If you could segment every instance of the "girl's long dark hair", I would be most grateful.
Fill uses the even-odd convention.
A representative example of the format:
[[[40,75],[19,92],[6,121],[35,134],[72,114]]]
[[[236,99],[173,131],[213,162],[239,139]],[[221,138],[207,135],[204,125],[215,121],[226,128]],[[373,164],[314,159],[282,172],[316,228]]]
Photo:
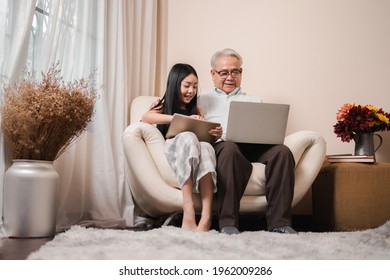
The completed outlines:
[[[198,78],[196,71],[191,65],[179,63],[174,65],[171,69],[168,76],[166,90],[164,95],[159,102],[153,109],[162,109],[162,113],[172,115],[179,110],[182,103],[180,99],[181,91],[181,83],[185,77],[191,74],[195,75]],[[187,114],[192,115],[197,114],[197,93],[190,103],[186,104],[186,108]],[[160,124],[156,126],[161,132],[165,136],[169,126],[169,124]]]

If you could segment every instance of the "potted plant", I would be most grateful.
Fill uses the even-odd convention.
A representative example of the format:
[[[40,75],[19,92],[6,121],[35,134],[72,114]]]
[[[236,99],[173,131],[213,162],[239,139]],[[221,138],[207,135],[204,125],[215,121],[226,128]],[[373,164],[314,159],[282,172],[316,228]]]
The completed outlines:
[[[58,63],[50,68],[46,74],[42,73],[42,79],[37,81],[30,76],[12,85],[4,86],[3,102],[1,107],[2,119],[2,127],[12,159],[12,164],[5,173],[4,182],[3,224],[8,237],[44,237],[54,235],[57,215],[58,175],[53,166],[53,162],[86,130],[88,124],[92,121],[97,94],[92,78],[77,80],[73,82],[65,82],[60,74]]]
[[[339,136],[342,142],[349,142],[354,139],[355,143],[355,151],[354,155],[374,155],[381,145],[383,140],[381,136],[375,132],[390,130],[390,114],[386,112],[381,108],[376,107],[372,105],[358,105],[349,103],[345,103],[338,111],[336,115],[337,122],[334,126],[334,131],[338,138]],[[374,149],[374,141],[373,139],[374,135],[379,138],[379,145]]]

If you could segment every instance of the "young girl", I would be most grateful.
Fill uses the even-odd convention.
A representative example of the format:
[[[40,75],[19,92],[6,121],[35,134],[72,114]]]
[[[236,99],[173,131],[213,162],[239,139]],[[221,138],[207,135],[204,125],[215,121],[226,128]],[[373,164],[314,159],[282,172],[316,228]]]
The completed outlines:
[[[166,139],[165,149],[164,151],[168,161],[172,168],[179,185],[182,190],[183,200],[183,215],[182,228],[186,229],[202,231],[207,231],[211,228],[213,192],[216,192],[216,159],[214,150],[210,143],[198,141],[197,137],[191,132],[183,132],[170,139]],[[142,121],[152,124],[157,124],[157,127],[165,137],[174,113],[184,114],[196,118],[203,118],[201,110],[197,106],[198,77],[194,68],[187,64],[177,64],[172,67],[168,76],[167,85],[165,93],[161,100],[150,110],[142,116]],[[201,218],[197,226],[196,222],[194,204],[192,195],[194,190],[200,193],[202,204]],[[217,140],[222,134],[222,128],[218,127],[209,131]]]

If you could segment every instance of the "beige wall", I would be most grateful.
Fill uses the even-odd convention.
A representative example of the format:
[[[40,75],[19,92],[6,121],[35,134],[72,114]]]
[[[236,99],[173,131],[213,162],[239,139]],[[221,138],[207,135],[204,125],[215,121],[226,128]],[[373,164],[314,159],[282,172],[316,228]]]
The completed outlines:
[[[327,143],[328,153],[353,153],[354,143],[343,143],[333,132],[336,111],[346,102],[362,104],[373,104],[390,113],[390,1],[386,0],[268,0],[163,0],[166,5],[167,32],[166,49],[166,72],[174,63],[181,62],[191,63],[197,70],[200,80],[200,90],[205,91],[211,87],[209,60],[214,51],[227,47],[234,48],[243,56],[244,64],[243,88],[248,94],[261,96],[264,102],[278,102],[291,104],[288,133],[305,129],[317,131],[323,135]],[[377,153],[377,160],[390,162],[390,132],[383,133],[384,143]]]

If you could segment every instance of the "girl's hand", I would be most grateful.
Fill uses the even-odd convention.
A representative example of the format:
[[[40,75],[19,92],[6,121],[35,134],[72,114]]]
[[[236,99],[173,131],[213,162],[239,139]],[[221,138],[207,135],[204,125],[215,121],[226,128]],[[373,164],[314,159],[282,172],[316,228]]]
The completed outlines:
[[[203,117],[199,115],[192,115],[189,117],[196,119],[201,119],[202,121]]]
[[[157,106],[157,105],[160,101],[160,98],[156,98],[158,99],[152,103],[149,108],[149,110],[150,110]]]
[[[213,129],[210,130],[209,133],[217,138],[217,139],[222,137],[223,129],[222,131],[222,126],[218,126],[220,127],[217,127]]]

